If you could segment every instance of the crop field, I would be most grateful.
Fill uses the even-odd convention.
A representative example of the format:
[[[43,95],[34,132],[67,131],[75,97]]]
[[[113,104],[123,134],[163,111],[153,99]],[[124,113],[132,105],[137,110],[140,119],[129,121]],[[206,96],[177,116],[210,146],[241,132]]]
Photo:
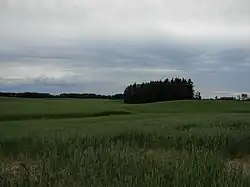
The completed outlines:
[[[0,98],[0,186],[7,187],[17,186],[24,187],[63,187],[67,186],[78,187],[155,187],[167,186],[176,187],[217,187],[226,186],[233,187],[250,186],[250,102],[236,101],[177,101],[135,105],[125,104],[121,101],[107,100],[46,99],[34,99]]]

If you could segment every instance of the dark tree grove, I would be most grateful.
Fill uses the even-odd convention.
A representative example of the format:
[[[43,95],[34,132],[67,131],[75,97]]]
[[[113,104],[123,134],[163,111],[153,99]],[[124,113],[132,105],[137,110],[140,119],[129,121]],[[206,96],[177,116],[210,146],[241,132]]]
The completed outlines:
[[[162,101],[183,100],[189,100],[194,99],[194,84],[191,79],[177,78],[172,78],[171,80],[166,78],[163,82],[162,80],[158,81],[153,81],[145,83],[129,85],[125,90],[124,93],[124,103],[138,104],[139,103],[146,103]]]

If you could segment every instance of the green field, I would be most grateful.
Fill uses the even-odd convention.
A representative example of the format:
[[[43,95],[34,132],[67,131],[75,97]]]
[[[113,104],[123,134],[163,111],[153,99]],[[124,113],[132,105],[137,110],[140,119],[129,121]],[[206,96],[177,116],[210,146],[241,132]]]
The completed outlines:
[[[221,186],[250,186],[250,102],[236,101],[184,101],[166,102],[136,105],[125,104],[121,101],[105,100],[49,99],[34,99],[0,98],[0,186],[20,186],[24,187],[43,186],[71,186],[76,187],[87,186],[150,186],[154,187],[161,186],[198,186],[202,187]]]

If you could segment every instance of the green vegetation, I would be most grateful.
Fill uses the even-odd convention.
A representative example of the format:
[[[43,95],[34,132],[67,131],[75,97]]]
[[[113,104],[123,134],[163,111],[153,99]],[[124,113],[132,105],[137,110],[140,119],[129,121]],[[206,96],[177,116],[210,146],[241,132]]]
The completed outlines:
[[[200,94],[194,94],[194,84],[191,79],[179,78],[175,77],[177,78],[168,79],[168,78],[163,81],[161,80],[156,81],[144,82],[140,84],[135,83],[126,87],[124,91],[124,103],[136,104],[143,103],[148,103],[164,101],[186,100],[198,99],[201,100],[201,98]]]
[[[36,186],[74,186],[153,186],[203,186],[250,186],[250,161],[249,157],[250,149],[250,103],[241,101],[177,101],[145,104],[139,105],[126,105],[122,101],[100,100],[48,99],[32,99],[0,98],[0,186],[19,186],[23,187]]]
[[[49,118],[53,118],[53,115],[57,115],[62,118],[73,118],[78,115],[82,115],[82,117],[91,117],[91,115],[107,112],[111,113],[114,112],[128,112],[134,114],[148,113],[152,114],[167,113],[225,113],[246,113],[250,112],[250,102],[232,101],[200,101],[196,100],[190,101],[174,101],[153,103],[141,104],[123,104],[123,101],[115,100],[97,100],[89,99],[91,100],[69,99],[31,99],[9,98],[0,98],[0,121],[12,120],[10,118],[19,119],[27,119],[27,116],[31,117],[29,119]]]

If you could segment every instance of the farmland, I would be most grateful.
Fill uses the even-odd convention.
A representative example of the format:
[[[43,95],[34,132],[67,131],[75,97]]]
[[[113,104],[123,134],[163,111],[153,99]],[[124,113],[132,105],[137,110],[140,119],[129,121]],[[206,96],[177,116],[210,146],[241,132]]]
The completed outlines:
[[[0,98],[0,186],[92,186],[210,186],[250,186],[250,180],[250,102],[236,101],[176,101],[145,104],[125,104],[121,101],[113,100],[40,99]]]

